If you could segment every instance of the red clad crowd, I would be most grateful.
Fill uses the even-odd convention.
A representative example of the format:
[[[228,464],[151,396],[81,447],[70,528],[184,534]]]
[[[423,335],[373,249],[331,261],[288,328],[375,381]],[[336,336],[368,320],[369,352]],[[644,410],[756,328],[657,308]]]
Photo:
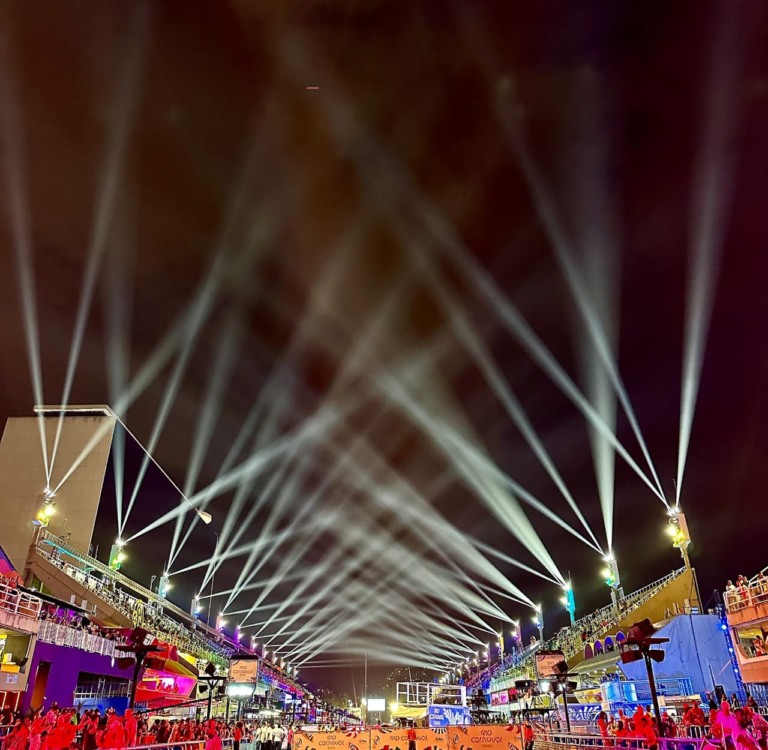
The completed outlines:
[[[606,712],[600,712],[597,723],[599,732],[606,745],[622,747],[635,746],[639,740],[649,750],[658,750],[660,735],[666,738],[685,737],[696,737],[709,739],[726,750],[768,750],[768,723],[757,711],[755,702],[751,698],[745,706],[732,710],[729,701],[723,701],[720,708],[711,708],[708,717],[699,705],[684,704],[680,724],[664,711],[661,717],[662,724],[661,733],[652,712],[639,706],[631,717],[619,710],[616,718],[609,717]]]
[[[136,717],[130,708],[122,718],[109,709],[104,715],[97,710],[86,711],[80,716],[72,709],[60,709],[54,704],[47,712],[37,711],[23,718],[18,718],[2,740],[2,750],[70,750],[75,747],[84,750],[117,750],[144,745],[190,742],[205,742],[205,750],[222,750],[221,736],[232,736],[236,741],[242,737],[242,723],[231,726],[215,720],[206,721],[184,720],[169,721],[165,720],[155,721],[150,728],[145,719]]]

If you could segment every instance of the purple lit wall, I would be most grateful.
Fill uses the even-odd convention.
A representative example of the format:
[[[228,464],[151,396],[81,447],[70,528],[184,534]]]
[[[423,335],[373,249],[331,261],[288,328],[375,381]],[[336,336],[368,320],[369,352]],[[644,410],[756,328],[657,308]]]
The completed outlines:
[[[117,677],[131,680],[133,668],[119,669],[116,659],[113,666],[111,657],[87,652],[68,647],[45,643],[37,642],[27,668],[29,676],[28,685],[21,704],[21,709],[27,712],[32,701],[38,670],[42,661],[51,664],[45,694],[44,705],[47,709],[55,701],[61,706],[73,706],[73,697],[80,673],[84,672],[111,677]]]

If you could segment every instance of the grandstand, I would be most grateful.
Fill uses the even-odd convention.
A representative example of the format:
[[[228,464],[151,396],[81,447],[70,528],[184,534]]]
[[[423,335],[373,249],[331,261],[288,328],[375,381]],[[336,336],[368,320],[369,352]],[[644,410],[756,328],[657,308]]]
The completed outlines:
[[[31,576],[57,598],[77,604],[103,625],[122,627],[144,627],[161,640],[172,645],[202,672],[209,662],[225,669],[234,653],[246,649],[165,599],[117,571],[80,551],[66,541],[42,529],[29,550],[26,567],[27,576]],[[305,692],[301,685],[286,674],[279,666],[260,658],[260,675],[268,682],[279,682],[288,690],[299,696]]]
[[[699,604],[696,598],[693,572],[686,568],[682,568],[622,598],[617,607],[610,605],[595,611],[564,628],[544,643],[536,642],[522,651],[508,654],[502,661],[474,674],[466,681],[467,687],[495,691],[509,689],[518,679],[535,679],[535,653],[540,649],[562,650],[571,669],[603,652],[607,647],[612,649],[623,637],[623,631],[639,620],[647,618],[654,622],[662,621],[679,612],[695,610]]]

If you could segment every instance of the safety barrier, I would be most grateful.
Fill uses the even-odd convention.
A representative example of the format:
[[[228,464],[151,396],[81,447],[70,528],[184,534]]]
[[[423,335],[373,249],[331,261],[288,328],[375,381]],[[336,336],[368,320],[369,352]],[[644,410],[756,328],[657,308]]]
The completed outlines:
[[[523,750],[520,727],[516,725],[471,725],[434,728],[416,728],[416,750]],[[384,730],[370,729],[362,729],[343,732],[301,731],[294,733],[293,750],[405,750],[409,745],[407,729]]]
[[[16,615],[20,615],[32,619],[37,619],[40,613],[42,601],[37,597],[21,591],[5,583],[0,583],[0,610]]]
[[[751,606],[762,604],[768,602],[768,581],[762,578],[752,582],[747,586],[740,587],[735,590],[726,591],[723,596],[723,599],[728,613],[734,613]]]
[[[152,749],[183,750],[204,750],[206,742],[205,740],[197,740],[193,741],[179,741],[172,743],[156,744],[136,745],[125,748],[101,748],[101,750],[148,750]],[[234,747],[232,738],[222,739],[222,745],[224,749]]]
[[[40,623],[38,638],[41,642],[70,647],[89,652],[110,656],[115,656],[115,641],[107,638],[71,627],[45,620]]]
[[[645,740],[638,738],[603,737],[598,734],[566,733],[551,732],[546,730],[535,732],[535,750],[573,750],[587,746],[591,750],[616,750],[621,747],[627,750],[647,750],[648,745]],[[720,743],[711,739],[690,737],[676,738],[659,738],[658,743],[661,750],[710,750],[715,747],[720,748]]]

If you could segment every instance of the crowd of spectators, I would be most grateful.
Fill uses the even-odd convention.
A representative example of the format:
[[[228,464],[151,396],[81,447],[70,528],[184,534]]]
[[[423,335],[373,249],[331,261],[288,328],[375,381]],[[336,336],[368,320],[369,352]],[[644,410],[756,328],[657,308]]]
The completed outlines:
[[[255,743],[257,750],[292,750],[294,728],[292,724],[273,720],[253,722],[210,720],[150,718],[145,714],[135,714],[130,708],[120,717],[112,708],[103,713],[98,710],[87,710],[82,713],[73,708],[60,708],[54,703],[48,711],[39,710],[23,715],[3,709],[0,721],[7,730],[2,739],[2,750],[113,750],[154,745],[169,745],[179,748],[190,742],[205,743],[205,750],[222,750],[222,740],[230,740],[234,750],[238,750],[241,742]]]
[[[735,583],[731,580],[727,581],[724,600],[726,607],[729,611],[735,611],[755,603],[768,600],[768,576],[764,570],[760,571],[751,581],[742,575],[738,576]]]
[[[550,650],[562,650],[566,660],[585,648],[585,644],[612,632],[628,614],[644,604],[669,582],[667,577],[655,583],[619,600],[617,606],[609,605],[584,616],[571,625],[563,628],[554,636],[541,645],[534,637],[524,649],[520,641],[516,640],[513,647],[500,661],[471,673],[464,681],[469,688],[484,687],[493,679],[504,676],[514,676],[528,672],[533,663],[534,653],[539,647]]]
[[[648,748],[659,747],[659,737],[670,739],[679,738],[705,739],[714,746],[742,750],[764,750],[768,744],[768,723],[758,711],[758,705],[750,695],[744,706],[739,706],[734,695],[731,702],[723,700],[718,708],[714,699],[710,700],[708,713],[698,704],[684,703],[681,717],[676,718],[665,711],[661,715],[661,728],[658,724],[650,706],[646,710],[641,704],[631,716],[620,708],[614,716],[604,711],[598,715],[597,728],[606,745],[628,746],[628,740],[639,740]]]
[[[176,620],[165,613],[160,605],[152,601],[144,601],[127,592],[112,578],[100,578],[81,569],[65,561],[59,554],[38,550],[44,556],[68,575],[132,621],[135,626],[143,627],[152,632],[160,639],[176,646],[183,651],[196,655],[203,661],[222,661],[230,659],[235,650],[221,634],[211,637]]]

